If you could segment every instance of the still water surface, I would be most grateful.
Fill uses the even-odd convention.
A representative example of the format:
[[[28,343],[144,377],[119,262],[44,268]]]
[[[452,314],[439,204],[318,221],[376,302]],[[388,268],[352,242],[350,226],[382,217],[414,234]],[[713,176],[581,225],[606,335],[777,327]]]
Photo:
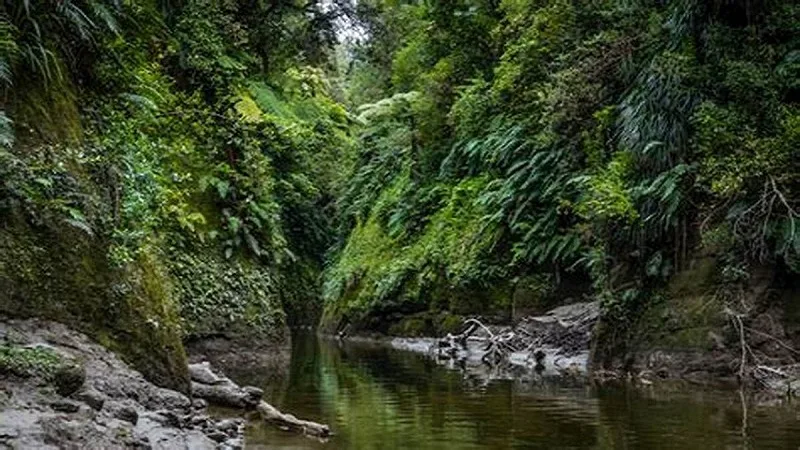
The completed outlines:
[[[303,418],[330,424],[336,435],[324,443],[251,422],[247,431],[247,448],[264,449],[538,449],[800,449],[800,408],[787,406],[759,407],[749,405],[744,431],[741,399],[737,392],[692,389],[632,388],[599,389],[580,386],[559,386],[540,382],[496,381],[485,383],[454,370],[449,370],[418,354],[365,343],[341,343],[306,335],[293,339],[291,367],[285,381],[264,386],[270,401],[281,409]],[[245,374],[246,381],[258,382],[261,374]]]

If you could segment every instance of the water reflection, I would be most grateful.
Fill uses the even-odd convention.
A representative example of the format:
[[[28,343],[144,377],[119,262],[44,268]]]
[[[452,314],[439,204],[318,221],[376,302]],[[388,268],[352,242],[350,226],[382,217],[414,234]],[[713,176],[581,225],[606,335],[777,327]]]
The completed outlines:
[[[325,444],[254,423],[248,429],[248,448],[335,449],[385,449],[562,448],[585,449],[596,448],[701,449],[756,448],[797,449],[800,444],[800,418],[796,409],[785,407],[749,408],[747,436],[742,435],[742,411],[739,397],[735,392],[670,390],[594,389],[503,381],[484,384],[457,371],[447,370],[420,355],[369,344],[320,340],[312,336],[299,336],[294,339],[289,377],[279,388],[270,390],[270,400],[282,409],[310,419],[331,424],[337,435]]]

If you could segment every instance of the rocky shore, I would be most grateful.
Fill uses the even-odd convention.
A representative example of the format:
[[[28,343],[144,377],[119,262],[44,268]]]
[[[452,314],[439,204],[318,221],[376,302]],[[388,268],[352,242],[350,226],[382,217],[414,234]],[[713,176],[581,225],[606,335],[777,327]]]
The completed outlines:
[[[426,354],[441,364],[463,371],[471,377],[486,381],[497,379],[557,379],[561,382],[604,383],[623,381],[630,381],[636,384],[649,385],[660,380],[729,387],[745,386],[771,399],[800,397],[800,364],[768,366],[764,357],[760,365],[753,367],[754,374],[741,383],[736,377],[736,368],[740,366],[742,348],[739,342],[724,344],[719,336],[711,333],[709,339],[714,339],[715,347],[704,351],[694,349],[633,346],[627,357],[610,367],[603,367],[592,354],[593,339],[600,319],[600,310],[598,302],[584,302],[560,306],[541,315],[526,317],[514,325],[483,324],[479,319],[466,319],[462,331],[455,335],[449,334],[441,338],[393,338],[388,341],[392,347]],[[756,346],[769,344],[785,352],[792,351],[777,347],[775,336],[784,335],[780,329],[771,334],[754,332],[752,339],[745,343],[745,350],[752,352]],[[773,349],[769,354],[780,354]]]
[[[209,402],[231,407],[260,416],[259,418],[288,429],[321,437],[327,436],[330,431],[326,426],[304,421],[279,411],[261,399],[262,390],[252,387],[241,387],[224,377],[213,372],[208,363],[190,365],[192,387],[190,395],[159,387],[149,382],[138,372],[130,368],[113,353],[84,335],[58,323],[39,320],[0,320],[0,448],[83,449],[243,449],[245,419],[241,417],[220,418],[210,416],[206,410]]]
[[[476,319],[465,320],[464,330],[457,335],[449,334],[442,338],[393,338],[389,342],[392,347],[427,354],[440,363],[450,367],[464,370],[481,379],[522,379],[530,377],[586,378],[589,372],[590,350],[592,331],[599,318],[599,305],[595,302],[585,302],[558,307],[540,316],[531,316],[524,319],[515,326],[485,324]]]

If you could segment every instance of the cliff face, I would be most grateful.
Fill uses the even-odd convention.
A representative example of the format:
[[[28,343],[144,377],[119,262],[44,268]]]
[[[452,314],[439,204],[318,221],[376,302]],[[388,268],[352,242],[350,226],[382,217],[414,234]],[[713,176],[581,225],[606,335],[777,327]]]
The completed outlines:
[[[87,333],[107,347],[119,352],[126,360],[157,384],[188,392],[188,379],[178,305],[172,293],[171,281],[162,263],[163,257],[157,248],[150,248],[124,269],[112,267],[107,260],[107,245],[102,241],[68,225],[60,224],[35,226],[28,223],[17,213],[0,221],[0,314],[19,317],[40,317],[61,322]]]
[[[736,283],[725,281],[720,256],[709,252],[697,252],[689,261],[686,268],[676,274],[662,290],[656,293],[641,308],[639,314],[626,322],[614,323],[608,320],[601,321],[595,331],[592,362],[595,369],[613,369],[673,378],[705,379],[747,377],[748,381],[763,381],[777,376],[770,369],[778,369],[791,379],[792,371],[787,368],[796,364],[800,345],[800,317],[797,306],[800,302],[800,291],[796,279],[775,266],[761,266],[752,269],[746,279]]]
[[[125,264],[115,263],[111,256],[114,250],[113,244],[103,233],[99,220],[76,224],[38,209],[31,211],[19,206],[4,211],[0,217],[0,314],[13,317],[40,317],[64,323],[87,334],[112,350],[156,384],[186,392],[188,388],[187,359],[183,344],[183,339],[222,335],[281,342],[287,337],[286,319],[270,269],[250,260],[224,260],[215,246],[178,247],[169,244],[167,236],[155,235]],[[112,210],[111,205],[103,205],[104,187],[89,183],[82,187],[102,209]]]

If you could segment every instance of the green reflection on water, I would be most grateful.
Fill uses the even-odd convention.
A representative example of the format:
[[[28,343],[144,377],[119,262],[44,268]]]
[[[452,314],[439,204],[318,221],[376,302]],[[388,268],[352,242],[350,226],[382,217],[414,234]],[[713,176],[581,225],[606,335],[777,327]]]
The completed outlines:
[[[750,408],[744,436],[740,397],[734,392],[677,389],[593,389],[507,381],[481,382],[457,371],[447,370],[420,355],[365,343],[342,343],[318,339],[313,336],[298,336],[293,340],[292,359],[288,379],[278,387],[272,386],[270,400],[282,409],[302,417],[330,424],[337,435],[325,444],[254,422],[248,428],[248,448],[337,449],[385,449],[562,448],[585,449],[595,448],[700,449],[756,448],[797,449],[800,444],[800,423],[797,409],[789,407]]]

